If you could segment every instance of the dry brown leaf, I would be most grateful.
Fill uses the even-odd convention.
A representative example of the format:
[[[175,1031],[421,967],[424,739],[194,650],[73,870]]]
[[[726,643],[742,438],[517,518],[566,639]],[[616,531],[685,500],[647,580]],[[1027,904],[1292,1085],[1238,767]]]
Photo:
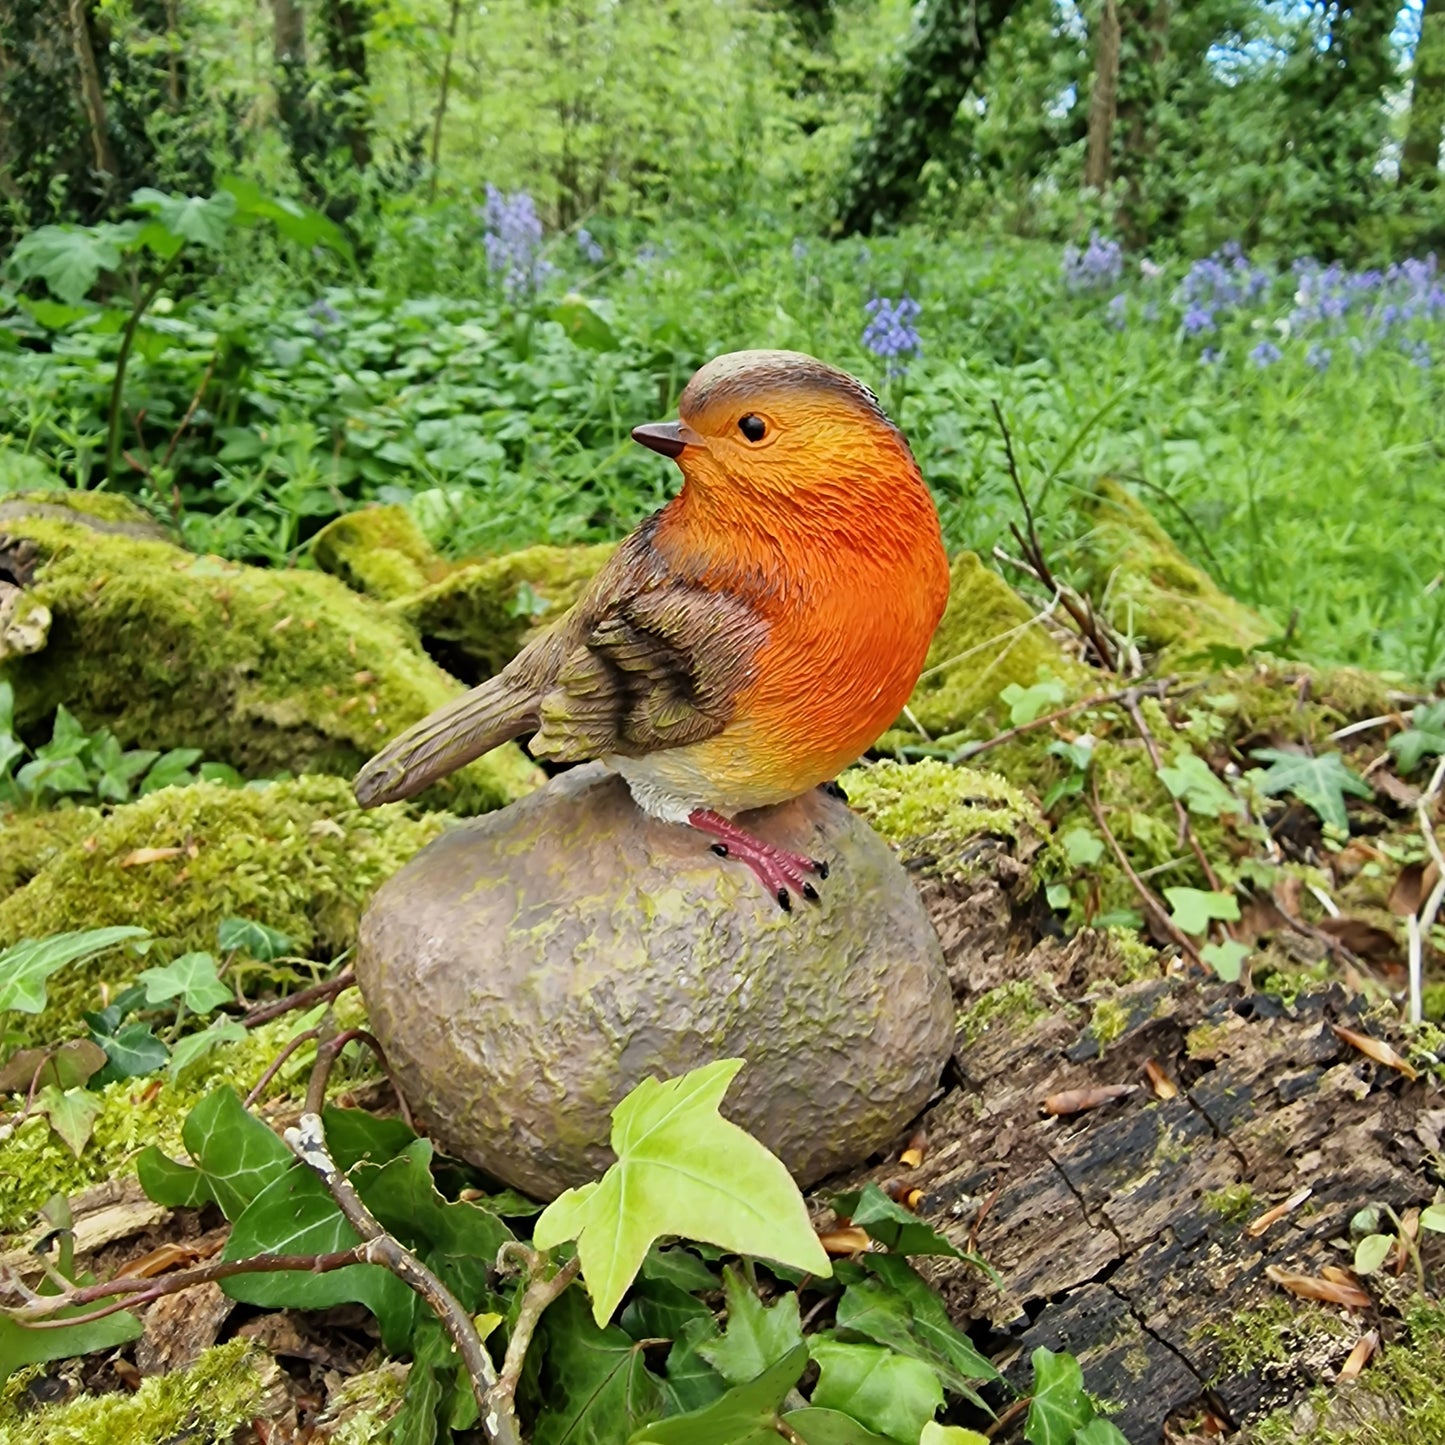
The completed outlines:
[[[1342,1366],[1336,1378],[1340,1381],[1349,1381],[1357,1378],[1379,1347],[1379,1333],[1373,1330],[1365,1333],[1358,1339],[1346,1361]]]
[[[1344,916],[1324,919],[1317,924],[1318,931],[1340,942],[1359,958],[1374,961],[1400,958],[1400,943],[1394,934],[1359,918]]]
[[[924,1130],[918,1130],[910,1138],[906,1147],[900,1156],[900,1164],[908,1168],[917,1168],[922,1164],[928,1151],[929,1143]]]
[[[1377,792],[1381,793],[1402,808],[1413,809],[1418,803],[1423,793],[1419,787],[1404,780],[1387,770],[1383,770],[1371,780]]]
[[[150,1278],[174,1268],[180,1268],[190,1265],[208,1254],[216,1252],[224,1241],[218,1240],[210,1249],[203,1251],[190,1244],[166,1243],[121,1266],[115,1277]]]
[[[1049,1096],[1041,1104],[1042,1112],[1055,1116],[1066,1116],[1091,1110],[1136,1092],[1138,1086],[1131,1084],[1120,1084],[1061,1091]]]
[[[1387,899],[1387,906],[1391,913],[1401,916],[1410,916],[1418,913],[1423,903],[1438,882],[1438,868],[1432,858],[1427,864],[1411,863],[1402,868]]]
[[[1178,1087],[1159,1063],[1152,1058],[1145,1061],[1144,1070],[1154,1094],[1162,1100],[1174,1099],[1179,1093]]]
[[[1418,1071],[1386,1042],[1333,1023],[1329,1026],[1338,1037],[1376,1062],[1399,1072],[1410,1081],[1418,1079]]]
[[[1266,1277],[1288,1292],[1299,1297],[1353,1309],[1368,1309],[1374,1301],[1358,1284],[1341,1282],[1300,1274],[1276,1265],[1268,1265],[1265,1270]]]
[[[295,616],[287,615],[276,622],[271,629],[274,632],[279,632],[285,630],[293,624]]]
[[[1304,1203],[1312,1195],[1312,1186],[1305,1186],[1281,1203],[1265,1211],[1247,1224],[1244,1232],[1248,1237],[1257,1238]]]
[[[183,856],[189,851],[183,847],[152,848],[136,848],[119,861],[119,867],[124,868],[142,866]]]
[[[860,1227],[852,1225],[822,1232],[818,1236],[819,1242],[829,1255],[850,1255],[868,1250],[872,1240],[865,1230]]]

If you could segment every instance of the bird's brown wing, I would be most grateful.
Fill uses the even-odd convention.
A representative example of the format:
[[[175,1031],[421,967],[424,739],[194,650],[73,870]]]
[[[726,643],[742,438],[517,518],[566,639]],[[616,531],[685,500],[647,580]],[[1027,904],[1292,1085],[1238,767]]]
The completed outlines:
[[[611,754],[636,755],[703,740],[721,730],[734,714],[737,696],[756,676],[755,660],[768,631],[766,619],[744,598],[672,575],[639,547],[631,560],[584,599],[566,632],[568,645],[557,657],[551,685],[543,690],[538,707],[540,727],[530,746],[533,754],[563,762]]]

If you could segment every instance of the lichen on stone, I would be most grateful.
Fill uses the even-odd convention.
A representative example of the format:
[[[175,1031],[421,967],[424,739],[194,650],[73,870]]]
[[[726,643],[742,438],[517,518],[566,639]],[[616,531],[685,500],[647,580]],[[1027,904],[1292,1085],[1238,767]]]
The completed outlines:
[[[356,591],[384,602],[408,596],[443,578],[451,566],[436,553],[405,506],[368,506],[332,520],[311,540],[310,553],[317,566]]]
[[[611,543],[571,547],[539,545],[460,566],[423,590],[394,602],[391,610],[419,634],[436,654],[445,657],[458,673],[478,680],[498,673],[527,642],[569,610],[614,550]]]
[[[245,917],[287,933],[301,955],[330,959],[352,945],[362,908],[373,890],[448,825],[447,814],[412,815],[402,804],[363,811],[343,779],[317,776],[237,789],[210,782],[164,789],[101,815],[94,809],[27,882],[0,898],[0,945],[75,929],[124,924],[144,927],[154,936],[153,952],[160,958],[214,947],[217,924],[228,915]],[[51,1007],[42,1018],[45,1031],[97,1005],[95,990],[99,977],[118,983],[117,967],[138,973],[142,963],[112,954],[57,975],[50,985]],[[141,850],[179,850],[173,855],[135,861]]]
[[[1011,683],[1027,688],[1049,676],[1061,684],[1069,696],[1085,692],[1095,678],[1089,669],[1068,656],[1049,634],[1036,611],[973,552],[963,551],[951,565],[949,602],[930,647],[923,672],[909,702],[909,713],[932,739],[962,731],[991,706]]]
[[[1019,892],[1030,892],[1049,849],[1050,828],[1034,800],[1002,776],[926,758],[910,765],[887,760],[861,765],[847,771],[840,780],[852,805],[890,842],[912,857],[931,856],[943,873],[960,878],[969,876],[970,845],[989,837],[1010,843],[1014,857],[1027,869],[1028,879]]]
[[[45,493],[45,505],[0,503],[7,537],[25,539],[39,556],[28,591],[54,614],[48,645],[41,652],[0,661],[0,678],[14,683],[17,727],[36,730],[63,702],[89,730],[107,725],[125,746],[194,747],[254,778],[315,770],[350,775],[386,740],[455,696],[459,685],[425,654],[414,631],[379,603],[357,595],[334,577],[296,569],[261,569],[193,555],[165,541],[87,526],[93,494]],[[467,813],[508,803],[536,785],[542,775],[513,744],[506,744],[438,785],[433,793],[445,805]]]
[[[277,1367],[250,1341],[238,1340],[208,1349],[190,1369],[146,1378],[135,1392],[83,1396],[28,1411],[18,1390],[0,1394],[0,1445],[171,1445],[182,1440],[188,1445],[221,1445],[256,1414]]]

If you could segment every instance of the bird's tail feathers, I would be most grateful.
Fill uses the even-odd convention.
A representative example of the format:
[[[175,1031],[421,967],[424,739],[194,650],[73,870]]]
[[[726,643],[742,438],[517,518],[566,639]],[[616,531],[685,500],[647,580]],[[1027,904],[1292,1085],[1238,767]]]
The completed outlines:
[[[363,806],[368,807],[409,798],[433,782],[538,724],[536,696],[521,691],[502,673],[426,717],[391,742],[364,765],[354,781],[354,792]]]

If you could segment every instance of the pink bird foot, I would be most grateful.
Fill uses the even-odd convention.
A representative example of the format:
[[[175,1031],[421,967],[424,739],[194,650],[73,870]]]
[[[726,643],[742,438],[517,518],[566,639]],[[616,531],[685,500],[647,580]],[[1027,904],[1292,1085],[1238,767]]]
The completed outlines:
[[[757,838],[730,820],[711,810],[700,809],[690,813],[688,821],[690,825],[719,839],[711,848],[719,857],[734,857],[748,865],[785,911],[792,911],[791,888],[808,900],[816,902],[819,896],[808,875],[827,879],[828,863],[781,849]]]

